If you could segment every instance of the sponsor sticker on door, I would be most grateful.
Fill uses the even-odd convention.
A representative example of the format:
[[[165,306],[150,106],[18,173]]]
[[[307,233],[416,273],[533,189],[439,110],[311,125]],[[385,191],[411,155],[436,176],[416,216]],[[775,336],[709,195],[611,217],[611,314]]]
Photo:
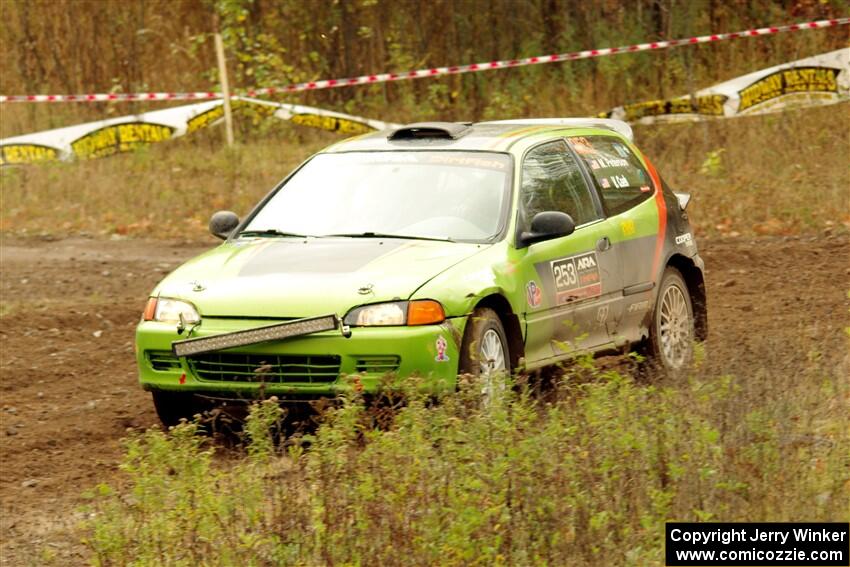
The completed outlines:
[[[540,306],[542,298],[542,293],[540,288],[534,280],[527,282],[526,291],[526,296],[528,305],[533,308]]]
[[[554,260],[550,262],[555,288],[556,305],[560,305],[600,296],[602,288],[596,251],[561,259]]]

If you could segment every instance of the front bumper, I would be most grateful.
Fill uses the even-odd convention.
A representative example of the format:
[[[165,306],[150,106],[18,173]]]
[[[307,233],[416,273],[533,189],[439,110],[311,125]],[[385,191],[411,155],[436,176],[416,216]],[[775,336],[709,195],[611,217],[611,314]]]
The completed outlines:
[[[454,390],[456,382],[460,345],[466,317],[450,318],[441,324],[407,327],[368,327],[352,328],[350,338],[343,337],[339,330],[322,332],[276,341],[229,349],[205,355],[176,358],[171,353],[172,341],[188,338],[178,335],[174,324],[141,321],[136,330],[136,353],[141,387],[145,389],[190,392],[226,398],[253,399],[262,396],[275,395],[283,399],[330,397],[356,388],[374,394],[385,380],[421,376],[425,387],[434,392]],[[204,337],[268,325],[270,321],[206,318],[191,337]],[[442,357],[438,352],[446,348]]]

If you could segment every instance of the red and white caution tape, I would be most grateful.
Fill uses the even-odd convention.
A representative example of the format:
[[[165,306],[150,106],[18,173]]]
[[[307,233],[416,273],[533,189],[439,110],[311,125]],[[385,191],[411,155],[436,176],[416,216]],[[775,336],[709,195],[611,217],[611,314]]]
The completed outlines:
[[[220,92],[185,92],[181,93],[161,92],[135,93],[109,93],[62,95],[0,95],[0,103],[7,102],[92,102],[147,101],[196,100],[200,101],[223,98]]]
[[[776,34],[786,32],[812,30],[850,24],[849,17],[775,26],[725,33],[615,47],[587,50],[576,52],[536,56],[519,59],[493,61],[461,65],[414,70],[397,73],[386,73],[347,78],[321,80],[295,84],[282,87],[270,87],[247,90],[245,94],[251,97],[371,84],[492,70],[608,56],[619,54],[658,50],[681,46]],[[215,92],[193,92],[187,93],[152,92],[148,93],[113,93],[66,95],[0,95],[0,102],[82,102],[200,100],[221,98],[222,94]]]

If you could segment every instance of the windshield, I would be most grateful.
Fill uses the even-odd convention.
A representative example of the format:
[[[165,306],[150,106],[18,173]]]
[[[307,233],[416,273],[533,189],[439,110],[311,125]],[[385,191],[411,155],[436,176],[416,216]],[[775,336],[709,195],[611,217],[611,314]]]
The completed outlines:
[[[242,232],[275,236],[299,235],[312,236],[392,236],[480,242],[490,240],[501,232],[505,206],[508,201],[511,161],[508,155],[495,153],[440,151],[394,151],[390,152],[359,152],[317,155],[293,175],[252,218]]]

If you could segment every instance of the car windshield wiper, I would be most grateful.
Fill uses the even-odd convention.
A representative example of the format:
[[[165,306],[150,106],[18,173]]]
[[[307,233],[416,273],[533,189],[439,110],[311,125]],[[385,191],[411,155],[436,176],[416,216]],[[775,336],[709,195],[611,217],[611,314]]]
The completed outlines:
[[[450,238],[437,238],[421,236],[404,235],[366,231],[367,232],[355,233],[325,234],[316,236],[321,238],[332,237],[363,238],[390,238],[414,240],[421,240],[447,242],[454,242],[454,240]]]
[[[238,236],[260,236],[283,237],[294,237],[303,238],[309,236],[307,235],[299,234],[282,231],[275,229],[265,229],[263,230],[247,230],[240,232]]]

